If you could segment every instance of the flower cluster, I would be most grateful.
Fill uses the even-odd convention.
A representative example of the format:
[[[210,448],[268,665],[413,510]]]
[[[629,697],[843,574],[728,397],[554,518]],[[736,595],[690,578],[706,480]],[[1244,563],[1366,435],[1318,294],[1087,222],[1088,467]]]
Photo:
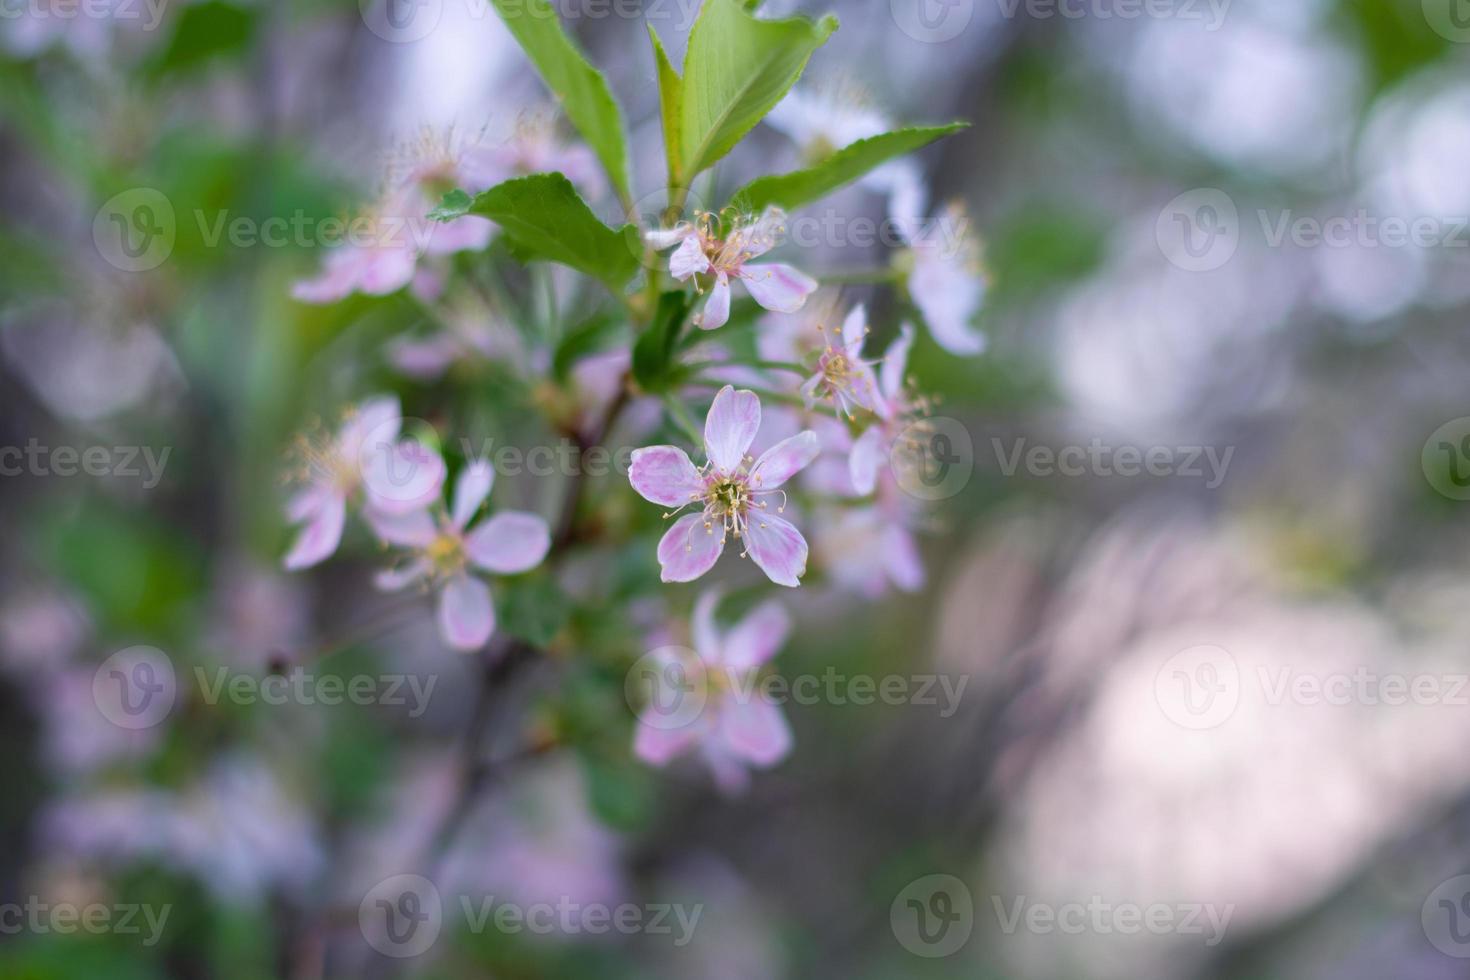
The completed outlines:
[[[483,648],[502,621],[484,576],[516,575],[545,564],[543,576],[570,607],[587,600],[587,572],[640,554],[668,585],[743,575],[727,549],[759,569],[753,586],[808,587],[875,598],[892,588],[915,591],[925,580],[916,533],[928,520],[895,471],[899,449],[921,432],[931,402],[916,392],[907,367],[923,326],[938,347],[952,354],[978,355],[986,344],[975,323],[988,287],[977,240],[958,204],[924,221],[929,195],[919,165],[888,150],[914,138],[883,139],[892,126],[881,114],[850,94],[782,90],[766,96],[770,124],[796,142],[797,173],[749,184],[719,211],[687,208],[692,180],[755,125],[716,118],[706,134],[666,129],[668,210],[659,226],[616,229],[600,221],[613,204],[630,214],[641,174],[628,175],[622,139],[596,93],[565,92],[564,118],[587,142],[564,138],[544,113],[502,145],[450,149],[451,140],[428,141],[394,179],[377,213],[423,233],[333,252],[319,277],[297,285],[296,298],[311,302],[410,291],[415,318],[385,345],[387,363],[412,384],[445,441],[473,415],[516,427],[499,434],[522,436],[528,415],[590,457],[617,431],[633,447],[624,486],[571,471],[533,493],[560,506],[555,539],[541,516],[508,510],[474,521],[494,482],[490,463],[466,451],[447,506],[439,501],[449,467],[438,452],[401,437],[397,401],[366,401],[333,436],[309,450],[289,516],[305,525],[285,564],[304,569],[336,551],[349,508],[398,561],[376,577],[384,590],[416,585],[436,593],[438,632],[452,649]],[[677,729],[639,722],[635,755],[656,766],[697,748],[727,789],[744,785],[747,767],[774,766],[791,748],[791,733],[778,709],[730,695],[770,661],[791,632],[789,613],[769,599],[727,631],[715,627],[718,584],[694,603],[692,639],[710,703],[695,722]],[[877,196],[899,244],[880,269],[819,271],[823,257],[790,255],[790,224],[800,208],[848,183]],[[568,627],[526,644],[594,658],[613,651],[581,648]],[[874,307],[822,281],[867,283],[895,301]],[[788,43],[819,46],[825,34],[798,18]],[[754,21],[734,0],[706,0],[734,23]],[[697,89],[704,67],[692,49],[679,85]],[[627,505],[626,486],[661,509],[661,518]],[[892,323],[870,323],[869,310],[900,308]],[[652,635],[668,634],[682,618],[666,613]],[[679,603],[685,593],[667,587],[655,601]],[[602,606],[599,616],[632,619],[632,613]],[[957,126],[928,129],[935,139]]]

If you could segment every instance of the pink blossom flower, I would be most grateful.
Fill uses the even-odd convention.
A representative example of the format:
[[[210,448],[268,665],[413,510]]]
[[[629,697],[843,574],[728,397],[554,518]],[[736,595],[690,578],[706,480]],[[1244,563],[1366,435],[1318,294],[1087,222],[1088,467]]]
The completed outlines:
[[[414,556],[405,564],[377,575],[378,587],[393,591],[417,582],[430,582],[438,591],[437,619],[441,635],[449,646],[463,651],[481,648],[495,631],[496,619],[489,585],[470,573],[471,567],[495,574],[516,574],[533,568],[542,562],[550,547],[549,527],[541,517],[526,512],[503,511],[471,527],[467,526],[491,491],[495,474],[487,461],[474,461],[456,479],[450,510],[436,515],[427,507],[394,515],[369,512],[366,516],[375,533],[386,543],[414,550]]]
[[[758,304],[768,310],[791,313],[801,309],[807,298],[817,287],[816,281],[789,265],[778,263],[748,263],[775,246],[784,230],[785,214],[779,208],[768,207],[758,219],[735,222],[725,238],[719,237],[720,224],[717,216],[701,212],[694,223],[682,223],[671,229],[646,232],[646,240],[657,250],[679,245],[670,258],[670,274],[682,282],[698,275],[712,276],[714,283],[702,312],[695,317],[696,324],[704,329],[715,329],[728,321],[730,306],[730,279],[741,281]]]
[[[907,279],[907,288],[911,298],[922,314],[935,341],[952,353],[963,356],[981,354],[986,346],[986,338],[971,325],[983,304],[989,281],[981,263],[979,242],[968,232],[968,220],[961,206],[954,203],[934,225],[915,237],[910,245],[911,267]]]
[[[888,494],[882,494],[878,505],[844,510],[819,521],[814,539],[814,547],[819,560],[838,585],[872,598],[882,597],[890,584],[903,591],[914,592],[923,587],[924,571],[916,540],[903,518]]]
[[[694,504],[700,511],[680,517],[662,538],[657,549],[664,582],[687,582],[701,577],[716,563],[729,536],[744,540],[745,551],[774,583],[795,588],[806,567],[808,545],[799,531],[779,515],[784,510],[784,493],[778,488],[815,458],[819,448],[816,435],[808,429],[771,447],[750,465],[748,451],[761,424],[761,406],[755,393],[726,386],[717,394],[707,416],[703,435],[708,463],[697,469],[683,450],[669,445],[647,447],[633,451],[629,475],[633,488],[647,500],[676,509],[666,517]],[[783,503],[771,514],[765,496],[781,493]]]
[[[443,224],[427,217],[444,193],[455,188],[482,189],[469,176],[459,155],[446,142],[424,143],[414,151],[419,158],[410,164],[407,175],[394,183],[377,205],[348,222],[346,240],[328,253],[320,276],[296,283],[291,293],[296,300],[309,303],[332,303],[356,292],[384,296],[415,283],[419,258],[485,248],[493,235],[494,225],[483,217],[468,214]]]
[[[579,188],[585,197],[596,200],[607,192],[607,183],[598,159],[587,146],[579,143],[567,143],[557,137],[554,117],[549,113],[533,113],[522,117],[510,139],[494,145],[479,144],[466,149],[462,162],[462,170],[467,188],[484,189],[514,177],[537,173],[560,172]]]
[[[649,764],[662,767],[676,757],[697,749],[726,791],[742,790],[748,781],[748,767],[770,768],[785,758],[792,746],[791,730],[779,706],[761,695],[757,683],[760,670],[783,645],[791,627],[788,615],[775,600],[760,605],[727,631],[719,630],[713,616],[720,597],[716,589],[702,593],[695,606],[692,627],[695,656],[673,647],[659,649],[655,657],[663,668],[654,672],[655,688],[639,717],[634,740],[634,754]],[[703,703],[689,700],[692,680],[696,699],[702,693]]]
[[[881,471],[888,462],[893,443],[926,407],[922,401],[911,398],[905,390],[905,376],[908,357],[914,338],[914,328],[909,324],[904,324],[897,339],[891,344],[880,367],[879,380],[880,404],[877,421],[854,441],[849,458],[849,469],[854,490],[860,495],[866,496],[874,491]]]
[[[866,93],[852,86],[828,88],[793,88],[764,120],[796,142],[807,165],[820,163],[836,151],[860,140],[877,136],[897,128],[892,120],[872,107]],[[910,159],[891,160],[865,174],[857,181],[860,186],[887,196],[889,219],[906,239],[917,229],[928,195],[918,165]]]
[[[830,333],[835,335],[835,343],[830,340],[816,355],[815,373],[799,388],[808,410],[820,399],[830,401],[841,414],[851,419],[855,408],[878,412],[881,402],[877,382],[869,363],[861,360],[862,347],[868,332],[865,309],[860,303],[851,310],[840,327],[831,328]],[[826,333],[828,329],[819,324],[816,330]]]
[[[382,396],[367,400],[352,411],[337,432],[320,446],[303,439],[300,449],[304,465],[297,478],[305,485],[287,503],[287,515],[291,522],[304,525],[283,563],[288,570],[299,570],[316,564],[333,554],[341,541],[348,501],[360,492],[366,509],[389,515],[421,507],[438,496],[445,474],[442,459],[414,439],[398,440],[402,414],[395,396]]]

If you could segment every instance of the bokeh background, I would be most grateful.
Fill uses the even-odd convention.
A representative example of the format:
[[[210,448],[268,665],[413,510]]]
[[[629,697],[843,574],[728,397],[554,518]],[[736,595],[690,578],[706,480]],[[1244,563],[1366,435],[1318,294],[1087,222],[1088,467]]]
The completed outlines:
[[[557,652],[506,689],[491,739],[549,724],[571,734],[560,748],[506,766],[449,843],[428,840],[454,793],[454,756],[481,665],[440,647],[425,603],[384,607],[365,547],[307,575],[283,575],[282,460],[296,433],[370,391],[393,390],[431,422],[451,410],[524,447],[547,436],[503,406],[494,365],[460,380],[461,405],[388,369],[384,351],[421,313],[400,297],[305,308],[288,297],[321,250],[210,240],[217,218],[340,215],[369,197],[399,149],[430,131],[503,131],[545,94],[490,11],[445,0],[422,38],[383,38],[355,3],[186,0],[66,18],[62,0],[27,0],[0,22],[0,446],[107,447],[106,474],[24,471],[0,477],[0,902],[144,903],[172,909],[161,938],[4,929],[0,976],[34,978],[398,976],[1154,978],[1445,978],[1465,975],[1470,938],[1470,661],[1470,548],[1470,10],[1462,0],[1221,0],[1217,2],[836,1],[842,25],[801,84],[857,91],[896,120],[973,123],[918,157],[936,200],[961,199],[988,244],[987,353],[963,361],[922,340],[912,372],[971,437],[964,490],[935,506],[924,591],[855,607],[804,589],[783,671],[967,678],[955,712],[918,704],[793,706],[794,755],[733,800],[692,769],[653,773],[630,760],[620,665],[636,654],[599,624],[628,614],[624,581],[604,567],[572,569],[577,615],[542,625]],[[438,855],[441,888],[532,901],[701,902],[704,913],[687,946],[660,935],[538,935],[447,927],[430,955],[400,962],[372,954],[357,929],[363,891]],[[694,10],[671,0],[568,21],[628,109],[640,194],[662,181],[654,72],[644,20],[679,53]],[[255,677],[300,662],[328,674],[439,678],[422,715],[389,705],[206,704],[191,677],[221,667]],[[140,643],[166,651],[187,684],[166,724],[132,732],[102,718],[90,693],[99,663]],[[141,187],[162,195],[174,212],[172,248],[154,269],[119,269],[94,242],[99,208]],[[1151,450],[1168,463],[1158,474],[1011,462],[1017,449]],[[790,169],[798,158],[787,136],[762,126],[729,166]],[[1046,927],[1068,904],[1165,909],[1175,927],[1141,929],[1113,911]],[[914,941],[912,899],[935,914],[954,910],[952,951]],[[496,493],[550,514],[558,490],[528,477]],[[817,267],[875,264],[873,251],[830,242],[806,260]],[[857,188],[835,199],[851,213],[881,215],[882,201]],[[888,297],[857,287],[880,321],[894,312]],[[1309,682],[1352,677],[1327,698]],[[830,9],[773,1],[766,13]]]

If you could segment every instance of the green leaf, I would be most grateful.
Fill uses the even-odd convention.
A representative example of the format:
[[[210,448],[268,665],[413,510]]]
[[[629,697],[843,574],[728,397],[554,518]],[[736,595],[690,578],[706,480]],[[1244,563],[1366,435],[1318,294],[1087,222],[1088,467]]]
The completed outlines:
[[[149,65],[149,73],[155,77],[191,70],[218,56],[241,54],[247,50],[257,28],[257,15],[254,10],[217,0],[207,0],[184,7],[179,15],[168,43]],[[143,17],[150,17],[145,8]]]
[[[427,216],[429,220],[443,222],[453,220],[468,214],[474,202],[473,198],[463,190],[455,189],[446,193],[442,198],[440,204],[429,212]]]
[[[670,362],[675,351],[680,331],[691,305],[688,295],[682,291],[672,291],[661,294],[652,324],[637,338],[632,355],[632,369],[635,380],[645,391],[656,392],[665,387]]]
[[[629,198],[625,129],[622,112],[603,75],[591,65],[563,31],[556,11],[547,0],[491,0],[502,20],[535,66],[547,86],[559,100],[568,118],[600,159],[621,199]]]
[[[860,177],[889,160],[915,151],[935,140],[967,127],[967,123],[957,122],[948,125],[906,128],[856,141],[812,167],[784,174],[761,177],[746,185],[732,196],[731,203],[742,210],[758,212],[769,204],[792,209],[819,199]]]
[[[560,172],[513,178],[478,194],[465,212],[456,210],[462,202],[453,194],[446,195],[436,213],[452,218],[466,212],[488,218],[500,225],[511,244],[529,254],[565,265],[600,280],[616,293],[640,270],[636,227],[628,224],[617,230],[605,226],[580,198],[570,181]]]
[[[706,0],[689,38],[679,98],[679,182],[681,186],[728,153],[780,100],[800,76],[809,58],[837,27],[837,19],[829,14],[816,23],[801,17],[764,21],[749,14],[740,0]]]
[[[646,25],[654,50],[660,97],[660,115],[664,138],[667,170],[670,183],[682,184],[681,161],[682,133],[681,124],[682,100],[682,81],[676,72],[651,22]]]

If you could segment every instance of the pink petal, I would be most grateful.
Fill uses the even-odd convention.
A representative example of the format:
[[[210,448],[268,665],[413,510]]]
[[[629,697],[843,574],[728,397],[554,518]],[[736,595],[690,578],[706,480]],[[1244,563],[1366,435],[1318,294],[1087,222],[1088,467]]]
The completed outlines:
[[[640,721],[635,727],[634,752],[637,757],[652,765],[661,767],[694,745],[700,738],[702,730],[699,726],[691,725],[680,727],[660,727]]]
[[[758,397],[749,390],[737,391],[727,384],[717,394],[706,417],[704,435],[706,452],[718,471],[731,473],[739,467],[760,426],[761,408]]]
[[[669,265],[670,273],[676,280],[683,281],[697,273],[707,273],[710,268],[710,263],[697,236],[692,235],[684,238],[679,247],[671,254]]]
[[[431,337],[420,339],[404,336],[393,339],[387,344],[385,352],[388,362],[399,372],[417,380],[432,380],[441,376],[462,353],[460,344],[450,333],[444,332]]]
[[[789,587],[798,587],[800,577],[806,570],[808,547],[804,538],[794,526],[774,513],[753,514],[745,529],[744,544],[749,555],[774,583]]]
[[[396,568],[382,570],[374,575],[374,585],[382,591],[396,591],[422,580],[431,570],[431,564],[425,560],[418,560]]]
[[[701,746],[701,753],[710,769],[721,792],[729,797],[743,793],[748,789],[750,782],[749,772],[744,762],[719,740],[707,738]]]
[[[283,562],[285,568],[292,571],[306,568],[316,564],[333,554],[339,545],[345,521],[345,500],[340,494],[322,493],[317,498],[317,505]]]
[[[804,468],[814,460],[820,451],[820,444],[814,431],[806,430],[779,443],[768,450],[757,460],[751,471],[751,481],[757,491],[773,490],[784,484],[790,477]]]
[[[466,215],[446,223],[432,222],[423,230],[424,254],[441,255],[470,250],[481,250],[487,247],[493,236],[496,227],[490,220],[477,215]]]
[[[411,243],[370,246],[363,249],[356,282],[357,290],[370,295],[386,295],[396,292],[411,282],[415,269],[418,249]]]
[[[724,272],[716,273],[716,281],[701,313],[695,317],[696,325],[705,330],[712,330],[724,325],[728,320],[731,298],[728,276]]]
[[[372,442],[375,449],[386,449],[397,442],[401,426],[401,410],[398,398],[393,395],[382,395],[367,399],[352,408],[348,417],[341,427],[336,440],[339,454],[346,459],[355,460],[361,455],[365,443]]]
[[[922,314],[933,338],[950,353],[962,356],[980,354],[986,347],[986,337],[969,324],[983,305],[986,288],[982,275],[968,267],[963,255],[955,255],[953,247],[941,242],[914,244],[915,263],[908,282],[909,293]]]
[[[818,283],[813,279],[785,263],[746,265],[740,275],[747,289],[759,305],[768,310],[785,313],[792,313],[801,309],[809,295],[817,289]]]
[[[486,460],[475,460],[464,469],[457,478],[453,494],[451,517],[454,527],[462,530],[469,522],[489,494],[494,483],[494,470]]]
[[[744,672],[761,665],[773,657],[785,641],[791,626],[790,617],[778,602],[772,600],[763,603],[745,616],[726,636],[723,653],[725,664],[733,671]]]
[[[438,621],[441,635],[447,644],[455,649],[468,651],[479,649],[488,641],[495,628],[495,614],[488,585],[476,578],[462,573],[449,579],[442,589],[438,604]]]
[[[662,568],[661,579],[665,582],[684,582],[696,580],[714,566],[724,547],[724,530],[717,526],[705,529],[703,514],[688,514],[676,521],[659,542],[657,556]]]
[[[371,508],[363,508],[362,516],[382,542],[403,547],[420,548],[427,547],[437,537],[437,530],[431,514],[425,509],[398,514],[383,513]]]
[[[849,458],[849,468],[853,487],[858,494],[864,496],[873,492],[876,486],[878,470],[884,460],[886,440],[881,426],[873,426],[863,433],[853,445]]]
[[[642,448],[632,451],[629,478],[634,489],[647,500],[669,507],[685,506],[703,493],[703,480],[686,453],[679,448],[665,445]]]
[[[761,255],[773,248],[780,242],[786,231],[786,214],[782,209],[769,205],[763,212],[757,221],[735,232],[741,237],[744,246],[742,250],[747,258]]]
[[[908,358],[914,339],[915,331],[911,324],[903,323],[898,338],[889,346],[880,369],[881,390],[884,398],[891,402],[899,400],[902,394]]]
[[[546,522],[538,515],[521,512],[507,511],[496,514],[478,525],[467,534],[464,544],[466,553],[477,566],[496,574],[513,574],[526,571],[540,564],[550,548],[550,533]]]
[[[720,663],[723,658],[722,645],[714,617],[715,610],[721,597],[721,590],[717,587],[704,591],[696,601],[691,620],[692,636],[696,651],[705,662],[714,665]]]
[[[908,530],[900,525],[891,524],[882,531],[881,546],[884,563],[888,576],[897,588],[909,592],[916,592],[922,588],[925,580],[924,568],[915,540]]]
[[[774,765],[788,754],[792,746],[792,733],[780,707],[758,695],[744,701],[731,697],[722,702],[719,723],[719,739],[728,750],[755,765],[763,767]]]
[[[856,360],[861,354],[865,338],[868,331],[866,314],[864,304],[858,304],[847,314],[841,329],[841,338],[844,352],[850,360]]]
[[[686,240],[695,234],[694,229],[688,225],[682,224],[673,228],[667,229],[651,229],[644,231],[643,236],[646,243],[655,250],[660,251],[675,244]]]
[[[439,499],[446,472],[444,461],[435,450],[414,439],[404,439],[384,450],[373,438],[362,447],[359,457],[362,468],[364,492],[369,506],[381,513],[392,514],[420,509]]]

